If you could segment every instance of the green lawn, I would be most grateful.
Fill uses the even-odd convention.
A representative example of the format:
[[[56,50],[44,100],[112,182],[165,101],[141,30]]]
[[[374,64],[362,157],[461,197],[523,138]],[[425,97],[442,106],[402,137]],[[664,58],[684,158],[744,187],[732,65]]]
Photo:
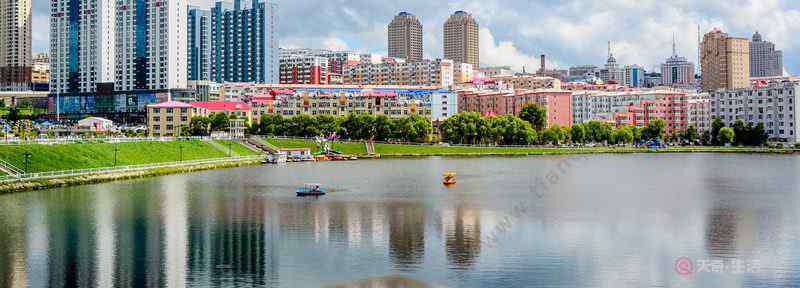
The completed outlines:
[[[183,140],[168,142],[130,142],[114,144],[108,143],[88,143],[53,145],[0,145],[0,158],[27,172],[38,172],[88,168],[110,167],[114,165],[114,151],[117,147],[117,166],[179,161],[182,156],[182,160],[195,160],[227,157],[228,153],[206,142],[200,141],[187,141]],[[31,156],[27,170],[23,154],[30,151]],[[238,151],[246,148],[237,143],[234,149]]]
[[[242,145],[235,141],[227,140],[214,140],[221,145],[226,149],[230,148],[234,154],[238,154],[240,156],[251,156],[260,155],[260,153],[252,150]],[[227,153],[227,150],[224,151]]]
[[[596,153],[689,153],[693,152],[700,153],[704,152],[713,153],[791,153],[791,150],[779,149],[746,148],[728,147],[674,147],[663,149],[657,149],[626,147],[601,147],[569,148],[529,147],[451,147],[428,145],[375,144],[376,153],[385,156],[417,156],[440,155],[538,155],[561,154]],[[291,148],[306,147],[316,151],[316,145],[312,140],[292,139],[269,139],[268,141],[274,145],[284,148]],[[354,155],[366,155],[366,149],[363,144],[355,143],[337,143],[332,147],[339,152]]]
[[[291,139],[286,139],[270,138],[266,140],[271,144],[281,148],[310,148],[313,152],[318,152],[317,146],[315,140]],[[332,142],[331,148],[336,151],[344,154],[353,155],[367,155],[366,146],[362,143],[352,143]]]

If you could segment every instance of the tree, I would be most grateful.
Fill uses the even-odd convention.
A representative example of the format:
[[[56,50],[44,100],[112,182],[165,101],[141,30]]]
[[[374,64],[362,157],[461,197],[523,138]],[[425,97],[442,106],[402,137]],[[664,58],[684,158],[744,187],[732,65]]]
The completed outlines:
[[[490,127],[487,131],[487,135],[483,135],[484,143],[488,142],[493,144],[510,145],[527,145],[533,143],[536,139],[536,133],[533,129],[530,123],[512,115],[504,115],[500,116],[487,118],[490,123]]]
[[[718,141],[719,137],[718,138],[719,132],[720,130],[725,127],[725,125],[722,121],[722,120],[716,117],[715,117],[712,122],[712,126],[710,134],[710,137],[709,141],[711,145],[721,145]]]
[[[337,117],[329,115],[316,115],[315,123],[319,133],[322,135],[327,137],[333,133],[340,133],[341,128],[339,119]]]
[[[610,140],[612,129],[611,125],[609,123],[597,121],[591,121],[585,124],[587,141],[597,143],[602,143]]]
[[[734,145],[741,146],[747,145],[747,142],[750,142],[750,135],[748,127],[747,128],[742,120],[736,120],[731,127],[733,131],[736,136],[733,142]]]
[[[688,142],[693,145],[695,144],[699,136],[698,135],[698,131],[694,125],[690,125],[682,134],[682,138]]]
[[[288,129],[289,133],[293,136],[304,137],[313,137],[320,136],[321,134],[316,118],[309,115],[302,114],[292,117],[289,122]]]
[[[211,131],[224,131],[228,129],[228,122],[229,118],[226,114],[222,113],[212,113],[208,118],[210,119],[211,127]]]
[[[718,133],[719,133],[718,136],[717,143],[720,143],[722,145],[733,143],[735,139],[735,134],[733,129],[732,128],[724,127],[726,128],[721,128]]]
[[[465,112],[463,113],[459,113],[447,119],[441,124],[442,138],[447,142],[459,144],[476,144],[489,142],[485,140],[488,140],[495,142],[491,139],[486,139],[490,134],[490,125],[488,120],[476,112]]]
[[[401,126],[403,125],[397,125],[403,122],[403,118],[397,121],[391,120],[388,116],[384,115],[379,115],[375,117],[373,122],[375,134],[375,140],[384,141],[390,139],[399,139],[404,138],[404,132],[400,132],[405,128],[410,128]]]
[[[585,143],[586,139],[586,130],[583,124],[576,124],[572,126],[570,135],[573,143],[578,143],[582,144]]]
[[[284,135],[286,132],[287,119],[285,119],[282,115],[278,114],[266,114],[261,116],[257,125],[258,129],[258,134],[263,135]]]
[[[542,131],[546,127],[547,121],[547,113],[546,109],[538,105],[534,104],[528,104],[523,107],[519,115],[519,118],[530,123],[536,131]]]
[[[632,131],[630,127],[626,126],[622,126],[614,130],[613,135],[614,143],[619,144],[628,144],[633,143],[634,137],[633,131]]]
[[[657,138],[663,140],[665,139],[666,129],[665,130],[666,125],[665,120],[656,118],[658,119],[651,120],[643,130],[642,133],[645,139],[650,139]]]
[[[190,121],[190,125],[181,127],[181,136],[209,136],[211,132],[211,119],[207,117],[199,116],[194,116]]]
[[[757,146],[762,146],[766,144],[769,138],[769,137],[764,128],[764,124],[762,123],[758,123],[755,128],[754,127],[750,134],[752,141],[752,145]]]

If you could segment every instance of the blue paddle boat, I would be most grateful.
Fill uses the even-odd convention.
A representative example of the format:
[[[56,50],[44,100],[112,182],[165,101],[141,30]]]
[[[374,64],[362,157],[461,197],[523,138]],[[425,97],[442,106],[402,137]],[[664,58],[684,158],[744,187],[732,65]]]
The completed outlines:
[[[298,197],[311,196],[321,196],[326,194],[327,193],[326,189],[322,188],[320,184],[312,183],[308,183],[310,184],[305,184],[304,187],[299,188],[295,191]]]

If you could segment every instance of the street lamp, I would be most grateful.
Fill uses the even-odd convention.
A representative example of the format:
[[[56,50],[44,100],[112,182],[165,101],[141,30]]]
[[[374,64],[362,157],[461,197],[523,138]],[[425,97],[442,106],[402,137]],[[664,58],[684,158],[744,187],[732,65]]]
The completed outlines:
[[[182,156],[182,152],[183,148],[181,143],[179,146],[179,162],[182,162],[183,158]]]
[[[116,141],[114,144],[114,167],[117,166],[117,155],[118,149],[119,151]]]
[[[25,167],[24,173],[28,173],[30,162],[31,157],[32,159],[32,153],[28,151],[27,151],[23,153],[23,155]]]

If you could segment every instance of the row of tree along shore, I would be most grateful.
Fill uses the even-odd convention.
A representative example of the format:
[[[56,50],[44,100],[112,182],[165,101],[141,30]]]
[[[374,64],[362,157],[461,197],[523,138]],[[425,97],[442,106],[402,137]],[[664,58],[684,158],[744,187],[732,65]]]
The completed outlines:
[[[576,124],[571,127],[557,125],[546,127],[546,110],[536,105],[526,105],[518,115],[483,116],[475,112],[459,113],[438,124],[436,131],[429,118],[417,115],[399,118],[391,118],[383,115],[352,114],[344,116],[320,115],[316,116],[302,115],[287,117],[280,115],[263,115],[259,122],[250,126],[248,132],[253,135],[277,135],[297,137],[311,137],[335,135],[341,138],[355,140],[388,141],[427,143],[440,141],[455,144],[494,145],[585,145],[589,144],[606,145],[643,145],[649,143],[665,143],[685,145],[726,146],[724,145],[759,147],[767,144],[767,135],[762,124],[756,126],[746,125],[740,120],[728,128],[718,119],[714,119],[710,131],[701,132],[694,126],[668,134],[665,121],[658,119],[650,122],[645,127],[625,126],[614,127],[611,123],[598,121]],[[226,115],[216,114],[209,117],[193,117],[190,125],[182,130],[185,136],[208,136],[211,132],[226,129]]]

